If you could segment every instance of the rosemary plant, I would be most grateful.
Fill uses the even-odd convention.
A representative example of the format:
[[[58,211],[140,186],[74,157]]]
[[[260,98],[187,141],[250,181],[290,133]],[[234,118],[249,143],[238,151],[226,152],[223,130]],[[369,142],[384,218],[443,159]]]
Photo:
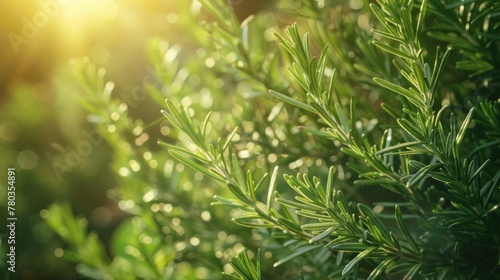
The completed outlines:
[[[129,116],[127,105],[111,97],[112,83],[106,83],[103,70],[95,70],[90,62],[81,63],[78,69],[88,93],[83,103],[116,155],[112,166],[117,178],[120,205],[133,216],[124,226],[129,236],[122,236],[114,255],[106,256],[95,234],[86,235],[85,223],[73,219],[67,205],[57,204],[51,207],[48,222],[70,245],[63,255],[78,263],[83,275],[100,279],[156,278],[171,279],[346,279],[500,279],[500,216],[499,212],[500,94],[500,3],[488,0],[418,0],[340,1],[284,0],[272,11],[260,13],[240,23],[231,8],[222,1],[202,0],[202,13],[193,14],[193,35],[205,32],[209,37],[192,36],[198,47],[195,56],[190,56],[181,48],[156,40],[151,43],[149,55],[159,81],[145,85],[167,121],[161,123],[160,150],[150,141],[142,145],[147,126]],[[108,117],[118,112],[119,118]]]

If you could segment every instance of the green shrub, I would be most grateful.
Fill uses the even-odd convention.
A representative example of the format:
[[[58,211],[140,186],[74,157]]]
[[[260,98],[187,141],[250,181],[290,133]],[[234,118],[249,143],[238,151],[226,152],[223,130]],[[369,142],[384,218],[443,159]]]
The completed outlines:
[[[192,46],[181,48],[158,39],[152,40],[148,52],[156,76],[144,85],[152,98],[163,110],[158,122],[147,125],[129,115],[129,106],[112,95],[113,84],[105,80],[105,72],[84,59],[75,66],[86,90],[82,103],[107,143],[115,150],[112,166],[119,186],[114,193],[121,209],[131,216],[116,230],[107,255],[95,233],[87,234],[86,221],[73,218],[69,205],[57,203],[50,208],[47,222],[69,244],[62,255],[77,264],[77,270],[87,277],[99,279],[215,279],[443,279],[495,279],[500,275],[499,157],[500,148],[499,57],[500,4],[495,1],[422,0],[336,1],[283,0],[275,10],[262,12],[239,23],[230,6],[221,1],[204,0],[201,12],[195,11],[183,27],[192,29]],[[159,145],[149,136],[160,130]]]

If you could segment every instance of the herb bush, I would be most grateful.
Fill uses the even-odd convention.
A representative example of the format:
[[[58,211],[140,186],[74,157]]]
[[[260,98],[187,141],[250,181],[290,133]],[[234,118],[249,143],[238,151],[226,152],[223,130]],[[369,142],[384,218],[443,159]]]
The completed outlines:
[[[159,122],[148,124],[131,116],[129,106],[112,93],[113,83],[106,80],[105,71],[85,59],[74,64],[85,92],[81,102],[98,130],[115,153],[111,166],[119,187],[111,193],[128,216],[105,249],[95,232],[88,233],[85,219],[74,217],[67,203],[52,204],[46,221],[68,245],[60,255],[77,264],[77,270],[87,278],[107,279],[500,279],[500,218],[499,214],[500,146],[499,60],[500,2],[487,0],[425,0],[336,1],[282,0],[274,10],[259,13],[239,22],[230,5],[222,1],[204,0],[201,9],[186,9],[186,19],[179,28],[186,28],[191,45],[183,48],[154,38],[147,49],[154,75],[144,86],[158,106]],[[160,140],[148,138],[153,129],[161,131]]]

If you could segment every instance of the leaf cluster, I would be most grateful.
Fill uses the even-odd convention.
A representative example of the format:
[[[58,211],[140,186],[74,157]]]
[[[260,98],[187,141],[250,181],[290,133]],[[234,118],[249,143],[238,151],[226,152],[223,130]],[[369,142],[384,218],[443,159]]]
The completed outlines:
[[[185,243],[188,229],[180,230],[174,225],[165,230],[173,213],[157,213],[153,205],[176,205],[176,200],[209,189],[213,207],[209,207],[207,197],[185,203],[204,201],[201,211],[211,211],[218,222],[214,227],[232,227],[222,221],[231,220],[237,226],[242,242],[235,245],[240,253],[223,269],[228,279],[262,279],[275,276],[270,270],[298,266],[301,279],[485,279],[497,275],[500,248],[499,203],[500,161],[493,156],[500,150],[500,104],[495,98],[500,88],[489,84],[489,94],[459,107],[455,102],[463,100],[470,87],[449,77],[452,70],[469,79],[494,72],[498,67],[498,6],[495,1],[401,0],[381,0],[374,4],[364,0],[359,8],[342,1],[281,1],[278,13],[296,21],[283,29],[269,13],[263,13],[239,23],[230,8],[221,1],[200,1],[213,18],[205,26],[210,42],[199,40],[205,51],[201,58],[186,59],[184,68],[173,58],[183,52],[176,48],[152,47],[152,63],[161,80],[159,86],[149,86],[150,93],[161,107],[168,131],[159,142],[169,152],[155,151],[155,161],[164,166],[176,166],[179,170],[164,174],[141,162],[141,170],[119,179],[130,193],[124,192],[135,207],[126,210],[138,217],[145,231],[150,232],[159,247],[144,259],[163,260],[158,252],[171,250],[171,242]],[[82,104],[109,129],[108,108],[121,108],[109,100],[110,85],[94,79],[84,79],[83,84],[98,89],[99,94],[85,99]],[[120,150],[127,137],[115,138],[134,129],[127,120],[123,125],[115,124],[119,133],[107,136],[108,142],[118,151],[115,172],[121,174],[125,158],[140,162],[141,146]],[[158,262],[147,261],[157,276],[166,277],[167,269]],[[219,249],[215,244],[206,250],[194,250],[194,260]],[[359,199],[361,191],[388,194],[372,199]],[[190,232],[209,244],[209,235],[193,227]],[[178,205],[181,219],[191,219],[187,205]],[[196,102],[194,96],[213,98],[212,107]],[[175,191],[178,184],[190,184],[194,191]],[[175,270],[178,265],[172,262],[166,268]],[[223,82],[221,86],[212,85],[217,78]],[[481,81],[495,81],[494,75]],[[189,83],[196,78],[205,83]],[[170,180],[162,184],[162,175]],[[177,262],[184,258],[175,253]],[[353,21],[353,14],[363,19]]]

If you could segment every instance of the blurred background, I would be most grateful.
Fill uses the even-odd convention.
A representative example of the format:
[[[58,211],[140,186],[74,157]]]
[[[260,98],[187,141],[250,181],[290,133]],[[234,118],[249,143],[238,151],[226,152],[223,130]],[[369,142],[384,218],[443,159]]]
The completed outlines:
[[[145,49],[151,37],[160,37],[187,50],[192,46],[189,27],[190,10],[199,8],[197,1],[144,0],[20,0],[16,1],[1,1],[0,10],[0,161],[2,167],[0,204],[1,218],[5,218],[7,202],[6,195],[7,167],[16,167],[16,274],[8,273],[10,279],[78,279],[74,266],[57,257],[57,248],[65,246],[44,223],[42,217],[47,214],[46,208],[55,201],[68,200],[71,204],[74,212],[89,218],[89,228],[98,232],[101,239],[105,244],[124,216],[108,193],[116,185],[109,168],[111,152],[106,143],[97,141],[92,126],[88,123],[86,114],[75,99],[75,94],[80,90],[71,73],[70,60],[86,57],[107,69],[107,78],[117,85],[113,94],[124,99],[145,99],[133,90],[143,86],[144,79],[151,70],[148,66]],[[133,117],[148,123],[156,120],[160,108],[149,100],[135,104],[128,103]],[[226,2],[234,7],[240,20],[260,10],[270,8],[271,1],[235,1]],[[5,251],[6,228],[2,228],[2,250]],[[90,150],[80,146],[84,139],[92,144]],[[5,267],[5,253],[1,252],[0,260]],[[152,130],[152,140],[157,138]],[[2,267],[2,277],[6,268]]]

